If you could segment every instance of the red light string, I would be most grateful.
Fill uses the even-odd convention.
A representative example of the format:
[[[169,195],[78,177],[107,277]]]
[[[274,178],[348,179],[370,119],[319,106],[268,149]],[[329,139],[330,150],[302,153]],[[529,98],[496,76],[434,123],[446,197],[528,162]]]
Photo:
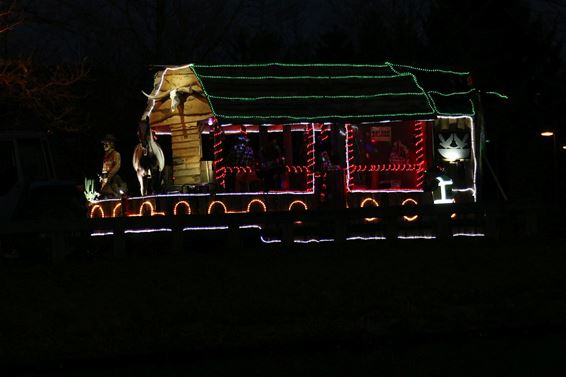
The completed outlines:
[[[285,165],[285,168],[288,173],[297,173],[295,174],[304,173],[308,174],[313,172],[308,166],[304,165]],[[254,170],[254,168],[250,166],[226,166],[222,168],[227,172],[225,173],[252,173]]]
[[[350,164],[350,173],[361,172],[403,172],[418,171],[419,164],[373,164],[369,165],[365,164]]]
[[[304,165],[303,166],[295,165],[286,165],[285,167],[288,173],[311,173],[311,171],[308,166]]]
[[[352,174],[354,171],[355,165],[353,165],[354,159],[354,132],[350,124],[346,124],[347,140],[347,146],[348,165],[350,168],[350,172],[348,175],[347,184],[347,188],[350,192],[353,188],[353,178]],[[357,165],[360,166],[362,165]]]
[[[310,124],[305,128],[307,129],[306,136],[307,158],[307,192],[314,192],[314,176],[315,156],[314,143],[315,145],[314,134],[314,124]]]
[[[218,183],[221,187],[225,188],[225,183],[226,169],[223,165],[223,149],[222,144],[223,130],[215,120],[213,127],[214,131],[214,164],[215,176]]]
[[[424,174],[426,170],[425,147],[425,129],[426,123],[423,121],[416,121],[415,124],[415,132],[416,140],[415,144],[416,152],[416,186],[418,189],[422,189],[424,185]]]
[[[330,125],[324,124],[323,124],[320,131],[320,139],[321,143],[324,143],[330,136],[329,131]]]

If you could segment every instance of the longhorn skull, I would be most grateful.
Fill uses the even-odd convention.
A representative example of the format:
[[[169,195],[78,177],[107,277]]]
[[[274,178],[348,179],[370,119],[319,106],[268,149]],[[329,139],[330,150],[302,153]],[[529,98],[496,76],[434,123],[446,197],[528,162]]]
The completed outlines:
[[[183,101],[182,94],[186,94],[187,96],[194,95],[202,95],[201,91],[194,90],[192,86],[188,87],[181,87],[172,89],[158,94],[152,95],[153,94],[148,94],[142,91],[143,94],[150,99],[155,100],[159,100],[164,98],[168,96],[171,100],[171,111],[175,112],[177,108]]]

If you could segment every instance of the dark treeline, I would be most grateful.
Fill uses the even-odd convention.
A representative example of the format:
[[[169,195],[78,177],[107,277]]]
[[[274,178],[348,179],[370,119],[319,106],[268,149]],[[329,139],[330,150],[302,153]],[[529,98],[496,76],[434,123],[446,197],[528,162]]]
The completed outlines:
[[[9,26],[0,33],[0,110],[2,127],[25,127],[31,124],[73,135],[79,141],[81,158],[72,159],[83,165],[74,170],[86,175],[97,169],[96,158],[90,158],[90,150],[98,148],[97,139],[106,132],[115,132],[127,150],[136,141],[135,128],[147,101],[140,91],[151,91],[154,73],[159,66],[190,63],[314,62],[381,63],[385,61],[429,67],[437,67],[470,71],[476,87],[482,92],[497,91],[510,97],[506,101],[493,96],[484,96],[488,145],[487,154],[510,198],[533,198],[543,193],[543,188],[524,184],[524,179],[550,185],[552,175],[562,176],[564,158],[559,154],[558,167],[552,166],[552,146],[538,134],[545,126],[561,132],[561,111],[566,97],[560,27],[564,6],[561,1],[529,2],[522,0],[491,1],[487,0],[430,0],[335,1],[219,0],[200,1],[166,0],[1,0],[0,25]],[[54,82],[60,84],[66,76],[66,85],[45,85]],[[5,79],[18,74],[16,82]],[[9,68],[23,61],[18,70]],[[44,85],[53,91],[42,92]]]

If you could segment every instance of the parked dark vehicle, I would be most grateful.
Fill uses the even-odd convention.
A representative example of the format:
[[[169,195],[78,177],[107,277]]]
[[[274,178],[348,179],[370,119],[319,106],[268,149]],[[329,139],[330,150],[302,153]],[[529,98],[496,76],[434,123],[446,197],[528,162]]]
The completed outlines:
[[[0,174],[2,184],[0,186],[0,224],[21,225],[34,223],[39,225],[43,222],[66,221],[85,217],[85,202],[80,188],[74,181],[58,179],[47,135],[44,133],[32,131],[1,131],[0,136]],[[14,248],[14,239],[19,239],[17,243],[21,245],[24,240],[29,246],[35,242],[23,233],[23,238],[8,234],[0,235],[0,247],[5,253],[7,249]]]

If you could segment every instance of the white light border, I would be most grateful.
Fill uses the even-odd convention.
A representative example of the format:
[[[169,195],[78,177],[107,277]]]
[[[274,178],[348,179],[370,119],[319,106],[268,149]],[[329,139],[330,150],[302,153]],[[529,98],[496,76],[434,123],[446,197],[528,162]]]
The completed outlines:
[[[475,202],[477,202],[477,162],[476,147],[475,143],[476,139],[475,134],[475,123],[473,117],[467,115],[457,116],[444,116],[438,115],[437,118],[440,119],[467,119],[470,121],[471,139],[472,152],[473,168],[474,169],[473,174],[473,187],[461,190],[462,191],[471,190]],[[451,191],[456,191],[455,189]]]

